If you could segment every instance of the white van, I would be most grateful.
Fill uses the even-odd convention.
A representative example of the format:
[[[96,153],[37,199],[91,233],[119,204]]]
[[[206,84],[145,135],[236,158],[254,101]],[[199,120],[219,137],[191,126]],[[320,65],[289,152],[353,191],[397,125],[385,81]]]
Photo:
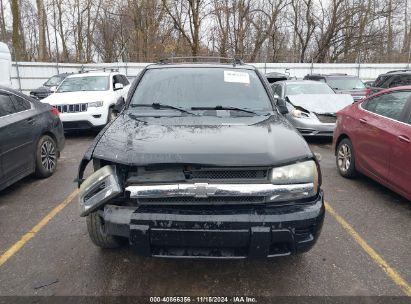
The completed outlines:
[[[11,61],[11,55],[7,45],[5,44],[6,43],[0,42],[0,86],[2,86],[11,87],[12,83],[11,82],[11,68],[12,70]]]

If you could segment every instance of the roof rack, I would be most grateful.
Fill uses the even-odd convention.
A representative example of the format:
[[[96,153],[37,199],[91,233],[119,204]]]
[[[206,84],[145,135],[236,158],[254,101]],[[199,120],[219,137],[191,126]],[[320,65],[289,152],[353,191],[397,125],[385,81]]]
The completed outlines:
[[[401,72],[411,72],[411,69],[402,69],[398,70],[394,70],[386,72],[386,74],[389,74]]]
[[[80,71],[79,70],[79,74],[93,72],[97,71],[101,71],[106,72],[106,71],[113,72],[119,72],[119,69],[111,68],[99,68],[86,70],[82,67]]]
[[[244,65],[244,63],[241,59],[234,57],[223,57],[201,56],[192,56],[190,57],[171,57],[163,58],[159,60],[159,64],[163,64],[184,63],[229,63],[233,65],[233,66],[240,65]]]
[[[326,74],[324,75],[331,76],[348,76],[348,74],[346,73],[328,73],[330,74]]]
[[[307,76],[350,76],[346,73],[327,73],[329,74],[323,73],[325,74],[317,73],[313,73],[311,74],[307,74]]]

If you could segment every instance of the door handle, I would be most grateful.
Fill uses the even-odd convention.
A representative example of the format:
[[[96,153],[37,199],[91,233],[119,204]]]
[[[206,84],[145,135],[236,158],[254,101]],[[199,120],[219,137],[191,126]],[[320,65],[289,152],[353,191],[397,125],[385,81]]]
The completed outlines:
[[[401,135],[399,137],[398,135],[398,140],[404,143],[410,143],[411,141],[407,136]]]
[[[30,124],[34,124],[35,120],[34,118],[28,118],[26,121]]]
[[[365,124],[367,123],[367,120],[363,118],[361,118],[359,119],[360,123]]]

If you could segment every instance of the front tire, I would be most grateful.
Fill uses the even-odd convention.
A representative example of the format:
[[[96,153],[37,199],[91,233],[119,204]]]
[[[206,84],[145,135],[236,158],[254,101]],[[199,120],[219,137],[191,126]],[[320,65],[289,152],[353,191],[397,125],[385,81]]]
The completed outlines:
[[[111,235],[107,234],[105,226],[104,220],[98,213],[98,211],[89,214],[86,219],[88,233],[91,240],[95,245],[101,248],[110,249],[117,248],[121,246],[121,241],[118,237]]]
[[[340,174],[344,177],[348,178],[352,178],[356,176],[355,161],[355,156],[353,146],[351,140],[347,138],[344,138],[339,144],[337,148],[336,163]]]
[[[110,107],[108,111],[107,122],[108,123],[109,123],[117,117],[113,110],[113,107]]]
[[[46,178],[50,176],[55,172],[57,167],[58,149],[55,140],[51,137],[47,135],[43,135],[40,139],[37,144],[36,151],[36,160],[35,175],[40,178]]]

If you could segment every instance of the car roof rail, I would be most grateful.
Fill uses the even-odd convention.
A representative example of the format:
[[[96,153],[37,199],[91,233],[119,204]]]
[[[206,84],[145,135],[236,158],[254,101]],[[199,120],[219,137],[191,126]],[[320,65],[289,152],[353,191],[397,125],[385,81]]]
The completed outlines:
[[[386,72],[386,74],[389,74],[403,72],[411,72],[411,69],[401,69],[397,70],[394,70]]]
[[[312,74],[308,74],[305,76],[317,76],[321,77],[334,76],[352,76],[345,73],[334,73],[322,74],[318,73],[314,73]]]
[[[79,74],[93,72],[100,71],[107,72],[105,71],[114,72],[119,72],[119,71],[118,67],[117,69],[113,68],[104,68],[106,67],[100,68],[90,69],[86,70],[82,67],[80,71],[78,72]]]
[[[214,63],[219,64],[223,63],[232,64],[233,66],[240,65],[244,65],[244,61],[237,57],[225,57],[203,56],[189,56],[187,57],[168,57],[160,59],[158,63],[161,64],[194,63]]]

